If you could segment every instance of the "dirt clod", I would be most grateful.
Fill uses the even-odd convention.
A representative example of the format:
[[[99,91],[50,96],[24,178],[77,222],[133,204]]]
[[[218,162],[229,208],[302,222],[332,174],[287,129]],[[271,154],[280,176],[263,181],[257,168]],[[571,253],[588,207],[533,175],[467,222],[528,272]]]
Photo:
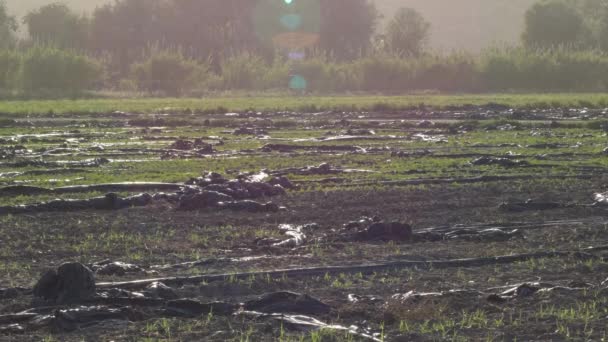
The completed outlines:
[[[216,315],[229,315],[236,311],[237,306],[229,303],[222,302],[202,303],[194,300],[186,299],[176,299],[168,302],[165,307],[165,314],[172,316],[185,317],[196,317],[207,314],[212,313]]]
[[[178,298],[178,296],[174,289],[168,286],[161,282],[154,282],[146,287],[144,293],[150,297],[155,298],[170,299],[174,299]]]
[[[83,300],[89,299],[95,295],[95,280],[94,273],[87,267],[79,263],[67,263],[62,265],[56,270],[51,270],[43,275],[34,288],[34,297],[41,299],[57,304],[64,304],[77,303]]]
[[[246,302],[244,306],[245,310],[267,313],[288,313],[308,315],[312,315],[325,314],[330,312],[331,308],[330,306],[306,294],[285,291],[266,294],[257,299]]]
[[[412,228],[410,225],[398,222],[377,222],[372,224],[364,230],[360,231],[355,234],[355,240],[362,241],[410,241],[413,235]]]
[[[471,165],[480,166],[495,165],[505,167],[526,166],[530,164],[526,161],[517,160],[513,160],[506,158],[482,157],[481,157],[471,161]]]

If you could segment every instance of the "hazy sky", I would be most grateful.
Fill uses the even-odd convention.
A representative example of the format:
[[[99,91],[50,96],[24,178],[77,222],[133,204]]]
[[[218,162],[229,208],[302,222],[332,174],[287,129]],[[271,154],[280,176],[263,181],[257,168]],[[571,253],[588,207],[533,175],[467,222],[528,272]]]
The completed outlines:
[[[524,12],[537,0],[374,0],[379,10],[388,18],[399,7],[411,7],[420,11],[432,24],[432,33],[431,42],[433,47],[439,49],[463,49],[475,51],[497,42],[517,42],[522,31]],[[7,0],[8,7],[12,13],[21,17],[30,10],[56,1],[54,0]],[[80,12],[90,10],[103,3],[111,2],[113,0],[62,0]]]

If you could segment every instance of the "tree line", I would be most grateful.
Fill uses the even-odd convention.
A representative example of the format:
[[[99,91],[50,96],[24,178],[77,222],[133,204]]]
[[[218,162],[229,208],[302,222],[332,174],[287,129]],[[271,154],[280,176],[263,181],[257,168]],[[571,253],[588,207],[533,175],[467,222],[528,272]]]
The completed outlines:
[[[534,72],[556,72],[572,63],[587,75],[592,68],[590,80],[579,80],[579,88],[604,87],[594,79],[605,63],[604,51],[608,49],[608,6],[604,0],[541,0],[527,11],[520,46],[489,49],[476,56],[463,52],[440,54],[428,50],[430,23],[414,9],[402,8],[380,29],[380,17],[372,2],[367,0],[314,0],[285,2],[273,0],[119,0],[97,8],[88,15],[77,14],[62,2],[53,3],[32,11],[20,19],[9,15],[4,0],[0,2],[0,93],[20,91],[30,93],[55,87],[59,90],[114,89],[180,95],[194,91],[244,89],[263,90],[284,87],[288,84],[305,90],[330,91],[409,91],[417,88],[462,91],[522,89],[553,87],[533,82],[539,75],[528,75],[527,65],[535,61],[544,64]],[[20,24],[28,37],[18,37],[17,32]],[[511,81],[490,79],[500,74]],[[297,75],[299,82],[288,82]],[[519,81],[512,80],[519,73]]]

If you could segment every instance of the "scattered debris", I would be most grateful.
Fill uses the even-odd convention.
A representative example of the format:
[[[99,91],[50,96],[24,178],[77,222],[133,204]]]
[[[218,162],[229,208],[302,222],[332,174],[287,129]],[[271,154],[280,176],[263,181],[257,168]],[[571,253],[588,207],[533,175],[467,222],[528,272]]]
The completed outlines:
[[[297,189],[297,186],[292,183],[287,177],[281,176],[277,176],[279,177],[272,177],[268,182],[268,184],[274,185],[278,185],[287,190]]]
[[[539,252],[476,258],[420,261],[399,261],[384,263],[347,266],[332,266],[301,268],[253,272],[247,272],[227,274],[209,274],[185,277],[171,277],[151,279],[145,279],[121,282],[98,283],[97,288],[141,288],[158,281],[168,284],[179,284],[221,281],[228,279],[248,279],[252,277],[295,277],[347,273],[353,274],[360,273],[371,273],[389,269],[416,268],[427,268],[478,267],[492,265],[516,263],[539,258],[552,258],[567,257],[583,259],[589,259],[594,257],[590,253],[608,250],[608,246],[601,245],[574,251],[543,251]]]
[[[82,306],[80,307],[60,310],[56,310],[51,324],[57,329],[63,331],[73,331],[99,324],[104,321],[112,321],[112,325],[116,328],[116,321],[122,321],[127,322],[135,319],[138,314],[133,310],[127,307],[115,308],[111,308],[103,306],[96,306],[88,307]]]
[[[522,231],[517,229],[501,228],[471,229],[472,228],[452,228],[439,231],[434,230],[414,232],[413,236],[415,241],[433,241],[456,240],[461,240],[481,242],[493,242],[508,241],[517,238],[524,238],[524,235]]]
[[[366,295],[348,294],[347,298],[349,303],[357,304],[358,303],[369,303],[373,304],[377,303],[381,303],[384,301],[381,297],[373,295]]]
[[[114,262],[109,260],[105,260],[100,262],[95,263],[90,267],[96,274],[100,275],[113,276],[123,276],[127,274],[138,273],[146,273],[144,269],[139,266],[131,264],[120,262]]]
[[[108,190],[129,191],[156,188],[176,191],[172,193],[157,193],[153,195],[144,193],[123,198],[114,193],[109,193],[102,197],[86,199],[57,199],[46,202],[22,205],[0,207],[0,215],[55,211],[100,210],[114,210],[146,206],[155,201],[162,200],[176,204],[179,210],[196,210],[214,207],[226,209],[251,211],[256,212],[269,212],[278,211],[280,207],[270,202],[260,204],[252,199],[282,195],[286,193],[284,185],[288,188],[296,188],[287,178],[280,176],[271,178],[267,183],[262,180],[268,177],[266,173],[244,176],[239,179],[229,180],[216,173],[209,173],[205,176],[190,180],[187,184],[159,183],[124,183],[102,184],[63,187],[52,189],[20,185],[0,188],[0,194],[32,195],[37,194],[60,194],[64,193],[98,191]]]
[[[287,315],[279,313],[267,314],[251,311],[243,311],[238,314],[261,319],[265,319],[263,318],[272,319],[281,322],[281,325],[290,328],[301,330],[332,330],[345,332],[352,335],[377,342],[380,342],[384,340],[371,335],[368,331],[362,332],[357,326],[346,327],[338,325],[330,325],[310,316],[300,315]]]
[[[357,172],[366,173],[371,173],[375,172],[370,170],[350,169],[345,169],[332,166],[327,163],[323,163],[316,166],[308,166],[301,168],[290,168],[273,171],[269,173],[273,175],[278,176],[289,174],[302,175],[326,175],[330,174],[351,173]]]
[[[499,205],[499,209],[506,211],[516,212],[531,211],[537,211],[557,209],[563,208],[572,207],[572,205],[568,205],[556,202],[541,202],[529,199],[525,202],[504,202]]]
[[[13,162],[0,163],[0,167],[14,168],[37,167],[55,168],[68,167],[78,168],[79,167],[98,167],[110,163],[110,160],[105,158],[94,158],[96,159],[91,159],[79,161],[54,161],[32,160],[25,160]]]
[[[207,156],[215,153],[212,145],[203,141],[202,139],[198,138],[192,141],[183,139],[178,139],[173,143],[169,147],[169,148],[162,153],[161,158],[162,160],[177,158],[185,158]]]
[[[528,148],[539,149],[555,149],[568,147],[568,145],[555,143],[541,143],[537,144],[533,144],[525,146]]]
[[[286,313],[310,315],[325,314],[329,313],[331,309],[330,306],[308,295],[285,291],[266,294],[257,299],[249,301],[244,304],[244,309],[250,311],[256,311],[266,313]]]
[[[514,160],[506,158],[484,157],[480,157],[470,162],[471,165],[481,166],[492,165],[496,165],[504,167],[529,166],[529,162],[520,160]]]
[[[34,186],[18,185],[0,188],[0,195],[26,195],[49,194],[83,193],[92,192],[136,192],[153,190],[180,191],[184,186],[183,184],[146,182],[126,182],[124,183],[113,183],[101,184],[83,185],[69,186],[54,188],[43,188]]]
[[[425,149],[425,150],[404,151],[395,151],[391,152],[391,157],[407,158],[408,157],[421,157],[428,156],[433,154],[434,153],[429,150]]]
[[[595,200],[597,205],[608,206],[608,192],[604,193],[599,193],[595,194]]]
[[[238,211],[261,212],[276,212],[282,209],[277,204],[270,202],[264,203],[260,203],[250,200],[241,200],[243,201],[220,202],[218,204],[219,209],[228,209]]]
[[[31,153],[31,150],[28,150],[25,146],[19,145],[14,145],[16,146],[12,146],[0,147],[0,159],[10,159],[18,157],[28,153]]]
[[[429,135],[421,133],[417,133],[412,136],[413,139],[416,140],[427,142],[440,143],[448,143],[448,139],[443,135]]]
[[[370,225],[374,223],[380,222],[383,220],[379,217],[375,216],[376,217],[370,217],[364,216],[359,219],[354,221],[351,221],[345,224],[344,227],[345,230],[356,230],[354,229],[360,230],[366,228]]]
[[[172,316],[187,317],[198,317],[212,313],[215,315],[231,315],[236,311],[237,305],[222,302],[202,303],[198,301],[187,299],[177,299],[168,301],[164,309],[165,314]]]
[[[177,208],[180,210],[194,210],[203,209],[211,207],[217,207],[220,202],[228,201],[232,201],[233,197],[225,194],[214,191],[202,191],[196,193],[183,195],[183,196],[179,198],[179,202]]]
[[[312,230],[318,228],[318,227],[315,223],[301,226],[297,226],[289,224],[281,224],[279,228],[283,233],[285,235],[290,237],[282,240],[280,239],[271,239],[265,238],[256,240],[255,242],[257,246],[264,245],[268,245],[274,247],[292,248],[297,247],[302,245],[306,242],[307,238],[305,234],[305,230]]]
[[[0,215],[32,213],[41,212],[62,212],[86,210],[115,210],[136,207],[140,207],[148,205],[153,200],[152,196],[146,193],[123,198],[114,193],[109,193],[102,197],[97,197],[89,199],[57,199],[46,202],[24,205],[8,206],[0,207]]]
[[[445,239],[459,239],[473,241],[493,242],[506,241],[516,238],[524,238],[523,232],[517,229],[509,230],[510,229],[492,228],[488,229],[478,230],[472,230],[460,229],[449,232],[445,234]]]
[[[354,136],[371,136],[376,135],[376,132],[374,130],[368,129],[355,129],[351,128],[343,132],[343,135]]]
[[[473,297],[481,298],[485,295],[481,292],[469,290],[452,290],[444,292],[433,292],[425,293],[413,291],[410,291],[404,294],[396,294],[392,296],[390,302],[386,304],[392,304],[397,303],[401,305],[432,305],[428,302],[436,302],[440,300],[461,300],[468,301]]]
[[[355,233],[353,237],[355,241],[411,241],[413,236],[412,229],[410,225],[398,222],[375,222],[368,226],[365,230]]]
[[[267,144],[260,148],[260,151],[265,152],[273,152],[289,153],[294,152],[300,150],[322,152],[365,152],[365,150],[359,146],[343,145],[298,145],[276,144]]]
[[[248,127],[244,126],[236,129],[231,133],[234,135],[257,135],[255,136],[263,135],[267,135],[268,133],[266,130],[258,128],[252,127]]]
[[[178,139],[173,143],[169,146],[169,149],[186,151],[194,150],[195,149],[199,151],[203,150],[209,153],[213,153],[212,145],[204,142],[202,139],[196,139],[192,141],[182,139]]]
[[[174,289],[168,286],[161,282],[153,282],[152,284],[148,285],[143,293],[146,297],[165,299],[170,300],[179,298]]]
[[[417,123],[416,126],[420,128],[431,128],[435,126],[435,123],[432,121],[426,120],[422,120]]]

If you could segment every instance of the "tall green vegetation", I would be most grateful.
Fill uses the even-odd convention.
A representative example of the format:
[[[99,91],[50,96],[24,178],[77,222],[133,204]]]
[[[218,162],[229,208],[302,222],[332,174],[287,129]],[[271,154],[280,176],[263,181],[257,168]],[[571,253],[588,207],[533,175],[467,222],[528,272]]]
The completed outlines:
[[[30,36],[35,42],[47,45],[52,45],[61,48],[77,48],[82,49],[86,48],[88,41],[88,18],[80,16],[72,12],[67,5],[60,3],[52,3],[31,12],[24,17],[24,22],[26,25]]]
[[[387,25],[385,37],[385,49],[401,56],[419,56],[424,50],[429,37],[429,33],[431,24],[425,20],[423,16],[415,10],[410,8],[402,8],[397,11],[394,17]]]
[[[560,46],[567,46],[579,49],[600,49],[608,52],[608,3],[604,0],[579,0],[575,1],[559,0],[541,0],[532,6],[525,15],[525,28],[522,37],[522,41],[528,48],[554,48]]]
[[[197,96],[210,92],[236,90],[259,91],[296,89],[305,93],[369,92],[403,93],[428,90],[450,92],[511,91],[603,91],[608,89],[608,55],[599,49],[608,47],[601,30],[608,32],[608,6],[604,0],[542,0],[528,11],[521,47],[490,48],[476,55],[461,52],[435,53],[426,49],[431,25],[416,10],[403,8],[390,20],[383,35],[374,37],[378,16],[370,0],[306,0],[289,4],[272,0],[118,0],[94,11],[90,18],[84,18],[61,4],[50,4],[30,13],[24,18],[32,40],[17,45],[6,43],[0,54],[0,93],[4,95],[71,95],[93,90],[140,91],[151,95],[174,96]],[[12,36],[16,22],[7,13],[0,0],[0,25]]]
[[[181,52],[158,51],[142,62],[133,64],[131,71],[139,89],[145,91],[162,95],[178,96],[186,92],[201,86],[208,71],[206,66],[194,60],[186,58]]]
[[[19,81],[19,72],[21,65],[21,58],[20,54],[13,50],[6,49],[2,49],[0,52],[0,95],[6,94],[10,94],[13,90],[15,86]]]
[[[5,0],[0,0],[0,49],[6,49],[13,45],[15,41],[15,37],[14,35],[17,29],[17,23],[15,18],[9,15],[6,5]]]
[[[23,55],[21,77],[22,86],[24,91],[31,94],[76,94],[90,88],[99,80],[100,74],[100,69],[97,63],[86,57],[67,50],[61,50],[54,48],[35,47],[26,51]]]
[[[8,49],[0,51],[0,95],[21,94],[31,96],[56,96],[79,95],[98,86],[103,78],[101,67],[98,63],[90,58],[73,51],[41,46],[36,46],[25,50]]]
[[[532,6],[526,14],[525,21],[525,29],[522,37],[525,45],[529,47],[538,48],[550,48],[562,45],[575,46],[581,43],[585,29],[584,21],[577,9],[569,5],[563,1],[542,1]]]
[[[319,46],[322,50],[330,52],[336,57],[340,59],[352,59],[363,55],[370,51],[371,45],[371,39],[374,34],[377,22],[378,14],[373,2],[366,0],[321,0],[321,26],[319,34],[320,38]]]

